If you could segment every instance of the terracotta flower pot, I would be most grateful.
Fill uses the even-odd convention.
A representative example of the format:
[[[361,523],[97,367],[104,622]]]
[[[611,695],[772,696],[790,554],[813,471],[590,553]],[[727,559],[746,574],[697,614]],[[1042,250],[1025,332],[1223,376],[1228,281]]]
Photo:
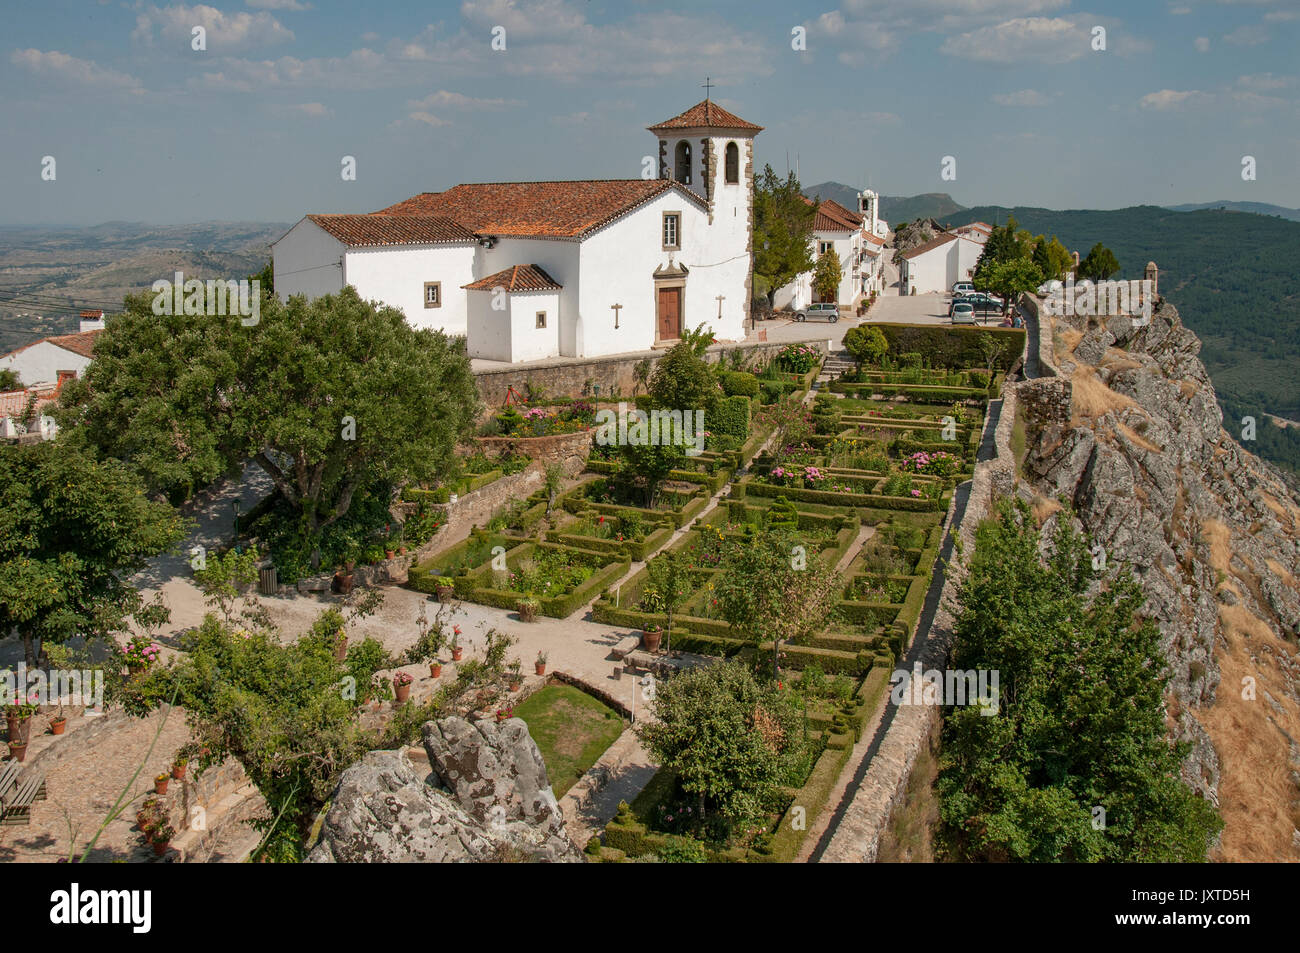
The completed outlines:
[[[167,792],[170,779],[164,778],[162,779],[155,779],[155,793],[158,795],[165,795]]]
[[[159,857],[164,856],[169,848],[169,842],[155,842],[152,844],[155,855]]]
[[[429,669],[430,671],[430,676],[435,679],[440,677],[442,672],[442,663],[430,663]]]
[[[662,631],[647,631],[642,632],[642,639],[643,645],[648,652],[658,652],[662,638]]]
[[[458,661],[462,660],[464,650],[460,647],[455,647],[452,652],[453,657],[453,661]]]
[[[546,663],[537,662],[535,665],[535,674],[540,676],[545,675]]]
[[[183,780],[186,774],[187,765],[174,765],[171,770],[171,778],[178,780]]]
[[[394,558],[396,554],[395,550],[389,549],[385,551],[386,555],[386,559],[390,559],[390,560]]]
[[[448,586],[436,586],[435,590],[436,596],[440,603],[445,603],[449,601],[453,598],[455,592],[454,587]]]
[[[52,719],[49,724],[52,735],[61,735],[65,732],[67,725],[67,718],[62,718],[60,719]]]
[[[522,686],[522,680],[511,680],[509,684],[509,690],[512,692],[516,692],[520,690]]]
[[[395,702],[400,703],[404,702],[408,699],[412,685],[408,684],[400,685],[394,687]]]
[[[10,742],[8,746],[11,757],[16,761],[20,763],[24,761],[28,745],[24,742],[18,743],[14,742]]]
[[[354,584],[354,573],[350,570],[340,573],[336,573],[334,577],[335,588],[338,593],[346,595],[350,593]]]
[[[336,642],[335,651],[335,657],[337,661],[344,661],[346,658],[348,641],[345,635]]]
[[[7,719],[8,739],[12,742],[20,742],[25,743],[29,741],[30,733],[31,716],[20,717],[8,714]]]

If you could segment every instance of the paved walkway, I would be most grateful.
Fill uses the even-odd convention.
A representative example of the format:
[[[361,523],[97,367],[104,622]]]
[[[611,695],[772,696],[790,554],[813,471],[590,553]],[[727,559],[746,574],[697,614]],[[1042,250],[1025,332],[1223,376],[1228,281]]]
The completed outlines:
[[[566,831],[569,838],[581,848],[615,816],[620,802],[625,800],[630,804],[649,782],[657,770],[633,729],[629,728],[610,746],[592,768],[558,801],[566,819]]]

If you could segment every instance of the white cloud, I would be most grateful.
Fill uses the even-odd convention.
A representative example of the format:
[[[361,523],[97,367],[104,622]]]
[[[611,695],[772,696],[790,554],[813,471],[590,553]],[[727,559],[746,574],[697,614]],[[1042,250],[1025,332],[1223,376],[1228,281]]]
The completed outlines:
[[[1277,90],[1291,87],[1296,85],[1297,80],[1295,76],[1281,76],[1271,73],[1241,75],[1236,82],[1238,86],[1254,90]]]
[[[312,118],[329,118],[332,114],[332,110],[318,102],[297,104],[289,107],[290,110]]]
[[[411,107],[420,107],[426,109],[444,108],[467,109],[485,109],[502,108],[523,105],[519,100],[496,98],[475,98],[455,91],[439,90],[419,100],[409,101],[407,105]]]
[[[1210,41],[1208,37],[1197,37],[1194,42],[1194,46],[1197,51],[1203,53],[1208,52],[1210,48]]]
[[[1294,10],[1277,10],[1268,12],[1264,16],[1264,20],[1270,22],[1289,22],[1300,18],[1300,11]]]
[[[160,8],[153,6],[137,16],[136,28],[131,35],[134,41],[145,46],[154,47],[159,45],[159,38],[178,51],[188,53],[191,49],[192,31],[197,26],[204,27],[207,51],[214,53],[232,53],[293,40],[294,34],[267,12],[240,12],[228,14],[210,6],[200,4],[195,6],[175,5]]]
[[[1020,17],[948,38],[940,48],[940,53],[986,63],[1009,64],[1028,61],[1043,63],[1056,63],[1077,59],[1091,52],[1091,27],[1080,20],[1062,18]]]
[[[252,8],[266,10],[301,11],[311,9],[311,4],[303,3],[298,0],[246,0],[246,5]]]
[[[1213,99],[1210,94],[1196,90],[1181,91],[1168,89],[1146,94],[1139,101],[1139,108],[1158,111],[1167,111],[1179,109],[1188,106],[1204,105]]]
[[[409,114],[408,118],[417,122],[423,123],[436,128],[451,125],[451,122],[424,111],[417,111]]]
[[[1223,36],[1224,41],[1231,44],[1241,46],[1253,46],[1267,42],[1270,38],[1270,34],[1267,28],[1259,24],[1249,24],[1242,26]]]
[[[32,73],[39,77],[67,85],[125,91],[135,94],[142,94],[144,90],[139,80],[127,74],[102,67],[92,61],[77,58],[58,51],[42,51],[30,48],[23,50],[14,50],[10,57],[11,63]]]
[[[991,98],[994,103],[1004,106],[1023,107],[1035,107],[1048,105],[1051,101],[1050,97],[1034,89],[1023,89],[1011,93],[995,94]]]

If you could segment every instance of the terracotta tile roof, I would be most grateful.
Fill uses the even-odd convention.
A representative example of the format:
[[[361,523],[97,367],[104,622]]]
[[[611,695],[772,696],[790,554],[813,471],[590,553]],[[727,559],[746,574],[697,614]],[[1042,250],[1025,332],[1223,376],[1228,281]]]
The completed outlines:
[[[101,309],[87,309],[80,311],[80,318],[85,319],[100,319],[104,317],[104,311]]]
[[[864,232],[863,237],[865,241],[875,244],[884,245],[886,240],[870,232]]]
[[[491,290],[501,286],[508,292],[559,290],[563,287],[541,268],[535,264],[513,266],[462,287],[471,290]]]
[[[859,213],[851,210],[832,199],[823,199],[820,206],[834,216],[848,223],[855,228],[861,225],[864,217]]]
[[[680,184],[668,179],[633,179],[461,184],[440,193],[422,193],[374,214],[386,216],[442,216],[481,235],[521,237],[580,238],[670,190],[679,192],[702,208],[707,207],[702,199]]]
[[[677,116],[646,128],[653,132],[694,128],[721,128],[747,131],[756,133],[762,131],[762,127],[744,120],[706,99]]]
[[[94,344],[97,336],[102,333],[102,328],[88,331],[42,339],[62,348],[88,358],[93,357]]]
[[[909,260],[952,241],[957,240],[957,236],[949,233],[943,233],[935,238],[921,245],[915,247],[903,253],[900,257]]]
[[[845,220],[836,210],[843,207],[824,199],[818,207],[817,214],[814,220],[813,227],[814,232],[835,231],[841,232],[848,231],[855,231],[859,227],[857,223]],[[815,203],[805,196],[800,196],[809,206]]]
[[[472,230],[449,218],[430,215],[395,215],[374,213],[355,215],[307,215],[309,219],[337,239],[350,246],[377,246],[401,244],[431,244],[475,241],[477,237]]]
[[[11,417],[16,419],[22,417],[27,407],[30,397],[35,396],[34,412],[39,412],[47,406],[57,402],[57,390],[53,389],[43,388],[39,390],[20,390],[0,393],[0,417]]]

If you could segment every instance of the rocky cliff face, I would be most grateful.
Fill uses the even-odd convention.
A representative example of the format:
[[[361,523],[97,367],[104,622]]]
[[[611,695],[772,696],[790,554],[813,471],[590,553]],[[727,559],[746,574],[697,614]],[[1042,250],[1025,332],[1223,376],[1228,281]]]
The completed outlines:
[[[427,862],[431,863],[513,861],[582,862],[582,855],[565,834],[564,819],[550,787],[544,763],[522,720],[470,722],[458,716],[424,724],[422,733],[431,771],[417,766],[404,751],[372,751],[343,774],[323,823],[320,840],[308,857],[309,862]]]
[[[1274,468],[1244,450],[1227,431],[1205,368],[1198,359],[1200,343],[1169,304],[1161,304],[1147,327],[1135,327],[1130,318],[1043,317],[1043,348],[1060,374],[1026,382],[1017,387],[1027,436],[1019,491],[1032,496],[1045,528],[1067,502],[1108,563],[1128,563],[1148,594],[1147,610],[1159,626],[1172,678],[1167,705],[1171,734],[1193,744],[1184,772],[1190,785],[1220,806],[1226,825],[1215,855],[1224,860],[1300,860],[1300,657],[1296,642],[1300,621],[1300,503]],[[1228,422],[1240,434],[1241,422]]]

